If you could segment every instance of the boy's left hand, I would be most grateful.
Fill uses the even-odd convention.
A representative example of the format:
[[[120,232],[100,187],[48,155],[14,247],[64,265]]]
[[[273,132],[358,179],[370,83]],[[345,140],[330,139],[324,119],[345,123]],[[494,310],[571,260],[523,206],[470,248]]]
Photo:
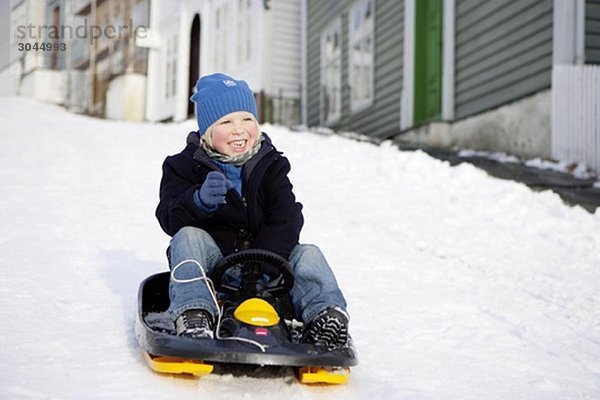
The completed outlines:
[[[225,195],[229,189],[233,187],[232,183],[226,178],[224,174],[216,171],[210,171],[208,174],[204,182],[198,191],[199,197],[201,201],[207,208],[212,209],[216,208],[220,204],[225,204]]]

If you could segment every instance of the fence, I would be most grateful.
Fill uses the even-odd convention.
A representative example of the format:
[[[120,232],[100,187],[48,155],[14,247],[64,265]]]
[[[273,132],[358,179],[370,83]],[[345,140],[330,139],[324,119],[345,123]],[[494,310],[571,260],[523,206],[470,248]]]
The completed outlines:
[[[262,115],[263,121],[273,123],[290,126],[296,125],[300,123],[300,101],[298,91],[286,91],[280,89],[277,96],[269,96],[262,93],[261,96],[261,103],[264,108]]]
[[[552,72],[552,158],[571,162],[582,163],[600,173],[600,66],[590,65],[555,65]]]

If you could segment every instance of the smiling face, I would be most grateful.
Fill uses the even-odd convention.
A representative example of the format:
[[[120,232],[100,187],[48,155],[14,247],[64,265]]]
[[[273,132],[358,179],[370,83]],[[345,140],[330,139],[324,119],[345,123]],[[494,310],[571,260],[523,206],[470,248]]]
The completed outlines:
[[[258,124],[254,117],[251,113],[243,111],[238,111],[226,115],[217,120],[210,128],[208,133],[211,137],[212,147],[221,154],[228,156],[233,156],[245,153],[251,149],[257,139],[258,133]]]

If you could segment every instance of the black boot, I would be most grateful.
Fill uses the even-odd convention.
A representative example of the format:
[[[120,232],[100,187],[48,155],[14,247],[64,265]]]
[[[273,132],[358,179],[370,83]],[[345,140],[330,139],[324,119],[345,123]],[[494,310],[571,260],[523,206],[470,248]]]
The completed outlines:
[[[316,316],[308,325],[304,333],[303,338],[304,342],[328,348],[329,351],[337,348],[348,346],[348,325],[349,319],[347,314],[343,310],[337,308],[328,308]]]
[[[176,320],[175,323],[177,335],[194,338],[207,338],[211,339],[214,337],[213,328],[213,319],[209,312],[201,309],[192,309],[184,311]]]

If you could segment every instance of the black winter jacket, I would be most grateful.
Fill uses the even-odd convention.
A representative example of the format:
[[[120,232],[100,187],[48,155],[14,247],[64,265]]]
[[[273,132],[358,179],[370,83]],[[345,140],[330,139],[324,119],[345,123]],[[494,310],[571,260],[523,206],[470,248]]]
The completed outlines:
[[[301,229],[303,225],[302,205],[296,201],[288,175],[291,167],[289,161],[275,149],[267,135],[263,133],[265,139],[258,153],[244,165],[242,186],[243,197],[233,188],[226,193],[226,204],[219,205],[216,211],[209,214],[205,213],[198,208],[193,199],[194,192],[199,189],[210,171],[221,171],[218,167],[199,146],[199,132],[191,132],[188,136],[187,145],[183,151],[178,154],[167,157],[163,164],[163,174],[160,185],[160,201],[156,210],[156,216],[162,228],[168,235],[172,236],[183,227],[189,226],[201,228],[210,234],[221,250],[224,256],[246,248],[253,248],[270,250],[288,259],[291,251],[298,242]]]

